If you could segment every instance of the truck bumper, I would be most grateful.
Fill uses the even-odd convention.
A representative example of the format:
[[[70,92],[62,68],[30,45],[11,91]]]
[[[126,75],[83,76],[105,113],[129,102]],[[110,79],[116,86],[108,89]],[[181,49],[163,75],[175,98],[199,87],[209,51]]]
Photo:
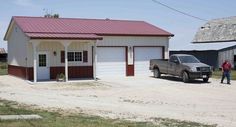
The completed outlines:
[[[197,79],[204,78],[208,78],[212,76],[212,72],[189,72],[189,78],[192,79]]]

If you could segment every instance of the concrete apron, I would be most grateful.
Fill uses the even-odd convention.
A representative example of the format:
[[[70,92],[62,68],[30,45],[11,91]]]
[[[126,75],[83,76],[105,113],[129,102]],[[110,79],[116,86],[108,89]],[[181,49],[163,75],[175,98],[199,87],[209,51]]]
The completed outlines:
[[[38,115],[33,114],[31,115],[0,115],[0,120],[25,120],[38,119],[42,119],[42,117]]]

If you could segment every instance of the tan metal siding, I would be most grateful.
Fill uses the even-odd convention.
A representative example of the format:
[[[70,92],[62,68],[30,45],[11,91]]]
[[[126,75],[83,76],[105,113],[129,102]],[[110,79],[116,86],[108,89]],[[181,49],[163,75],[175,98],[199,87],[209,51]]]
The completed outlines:
[[[28,38],[16,24],[14,24],[13,27],[13,29],[11,33],[10,34],[8,42],[8,64],[18,66],[24,66],[25,68],[26,64],[26,59],[27,53],[26,48],[26,44],[28,40]]]
[[[105,36],[104,35],[103,40],[100,40],[97,42],[97,46],[129,46],[128,48],[128,64],[131,65],[133,64],[133,46],[164,46],[165,48],[165,53],[164,55],[167,60],[169,57],[169,38],[167,37],[146,37],[128,36]],[[132,49],[129,48],[130,46]]]
[[[97,42],[97,46],[128,46],[128,61],[129,65],[133,65],[133,46],[164,46],[165,48],[165,58],[169,58],[169,50],[168,52],[169,46],[169,38],[167,37],[148,37],[120,36],[122,37],[116,36],[104,36],[103,40],[98,40]],[[41,45],[40,43],[36,51],[50,51],[50,66],[64,66],[64,63],[61,63],[60,58],[60,51],[64,49],[63,45],[58,41],[54,40],[52,41],[41,41]],[[92,51],[93,41],[72,41],[72,42],[69,47],[68,51],[80,51],[87,50],[88,52],[88,62],[85,63],[81,62],[80,63],[76,62],[69,62],[68,66],[91,66],[92,64]],[[33,65],[33,56],[32,43],[28,43],[28,67],[32,67]],[[55,57],[53,54],[55,50],[57,54]]]

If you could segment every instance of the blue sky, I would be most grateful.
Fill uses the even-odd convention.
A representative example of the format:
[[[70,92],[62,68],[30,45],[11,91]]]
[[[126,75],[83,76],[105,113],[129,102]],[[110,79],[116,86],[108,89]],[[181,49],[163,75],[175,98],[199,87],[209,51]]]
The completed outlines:
[[[194,19],[180,14],[166,8],[155,3],[150,0],[1,0],[0,9],[0,47],[7,48],[7,43],[2,40],[4,36],[9,23],[12,16],[43,16],[45,13],[45,8],[49,12],[55,13],[59,13],[61,17],[86,18],[98,18],[103,19],[107,18],[114,19],[118,19],[143,20],[166,30],[176,35],[170,40],[170,49],[180,49],[184,46],[189,45],[193,38],[198,28],[205,23],[205,22]],[[236,0],[169,0],[158,0],[161,2],[180,10],[205,19],[213,19],[232,16],[235,16],[236,8],[235,10]]]

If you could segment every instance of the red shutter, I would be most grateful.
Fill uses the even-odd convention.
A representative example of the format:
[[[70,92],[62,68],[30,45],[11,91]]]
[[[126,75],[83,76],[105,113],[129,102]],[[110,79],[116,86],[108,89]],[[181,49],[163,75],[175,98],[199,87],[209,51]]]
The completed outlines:
[[[65,51],[61,51],[61,63],[65,63]]]
[[[83,51],[83,62],[88,62],[88,51]]]

